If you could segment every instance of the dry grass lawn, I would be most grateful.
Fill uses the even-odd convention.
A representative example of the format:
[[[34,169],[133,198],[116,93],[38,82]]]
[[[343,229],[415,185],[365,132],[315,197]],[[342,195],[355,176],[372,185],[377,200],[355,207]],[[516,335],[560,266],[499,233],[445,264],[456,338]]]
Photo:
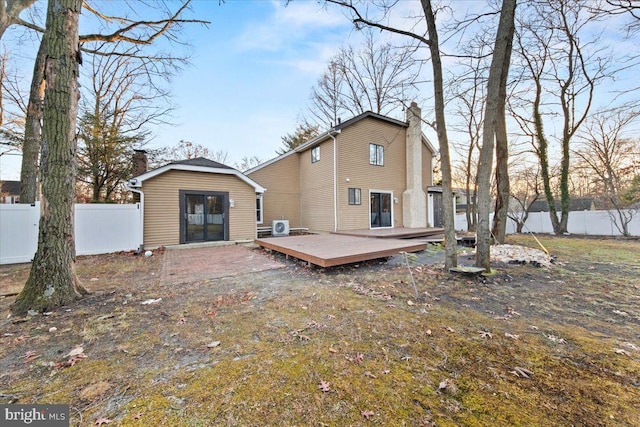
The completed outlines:
[[[640,426],[640,241],[539,237],[558,261],[551,269],[517,265],[496,265],[495,275],[476,278],[443,273],[438,265],[412,265],[412,270],[420,294],[417,300],[407,267],[376,262],[332,269],[309,269],[287,260],[287,268],[168,286],[159,281],[161,257],[141,258],[123,254],[80,259],[78,273],[94,293],[76,304],[49,314],[17,319],[7,317],[11,296],[0,300],[0,403],[70,403],[73,425],[90,426],[102,419],[121,426],[506,426]],[[25,280],[29,266],[4,266],[0,268],[0,294],[17,288]],[[509,242],[537,246],[533,238],[520,236]],[[77,346],[83,347],[79,355],[68,355]],[[152,305],[141,303],[162,297]]]

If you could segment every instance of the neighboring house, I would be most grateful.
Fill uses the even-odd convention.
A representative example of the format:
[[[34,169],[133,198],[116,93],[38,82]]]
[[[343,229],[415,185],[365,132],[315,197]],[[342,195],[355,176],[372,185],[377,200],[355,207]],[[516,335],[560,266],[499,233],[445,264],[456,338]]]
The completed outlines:
[[[196,158],[171,163],[153,170],[140,174],[127,182],[127,188],[135,193],[139,194],[143,213],[143,244],[145,248],[208,241],[231,241],[252,240],[256,238],[256,225],[260,202],[264,188],[234,168],[203,158]]]
[[[7,204],[15,204],[19,203],[20,197],[21,181],[0,181],[0,203]]]
[[[421,130],[421,111],[413,102],[407,113],[407,123],[371,112],[366,112],[341,123],[291,151],[249,170],[245,173],[267,189],[263,199],[264,222],[269,225],[273,220],[288,219],[292,227],[305,227],[315,231],[330,231],[401,227],[422,228],[430,225],[426,190],[432,183],[432,162],[436,152]]]

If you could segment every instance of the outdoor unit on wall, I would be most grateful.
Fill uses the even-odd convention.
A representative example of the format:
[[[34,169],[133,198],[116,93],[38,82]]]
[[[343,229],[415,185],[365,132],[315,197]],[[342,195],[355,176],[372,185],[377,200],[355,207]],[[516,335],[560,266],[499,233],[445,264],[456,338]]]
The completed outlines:
[[[287,220],[273,220],[272,223],[272,236],[276,237],[287,236],[289,235],[290,231],[289,221]]]

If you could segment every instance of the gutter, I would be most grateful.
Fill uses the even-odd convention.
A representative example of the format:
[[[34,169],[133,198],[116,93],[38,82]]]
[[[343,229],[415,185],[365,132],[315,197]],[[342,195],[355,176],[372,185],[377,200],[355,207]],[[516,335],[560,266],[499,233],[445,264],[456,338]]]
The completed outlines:
[[[139,181],[136,179],[132,179],[124,183],[124,187],[129,191],[139,194],[140,198],[140,210],[139,221],[140,223],[138,240],[140,244],[137,250],[137,253],[142,253],[144,249],[144,194],[142,190],[138,189],[132,187],[132,185],[137,185]]]
[[[333,139],[333,181],[334,215],[334,232],[337,232],[338,215],[337,184],[337,140],[335,136],[341,133],[340,129],[337,130],[333,129],[328,132],[328,136]]]

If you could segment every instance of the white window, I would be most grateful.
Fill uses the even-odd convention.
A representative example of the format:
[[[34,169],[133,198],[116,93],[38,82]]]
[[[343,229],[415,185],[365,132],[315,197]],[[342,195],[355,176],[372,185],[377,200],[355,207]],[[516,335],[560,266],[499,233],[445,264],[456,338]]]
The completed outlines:
[[[348,188],[348,201],[349,205],[361,205],[361,189],[359,188]]]
[[[382,145],[374,144],[370,144],[370,165],[384,166],[384,148]]]
[[[259,195],[256,195],[256,205],[257,223],[262,225],[263,221],[263,198],[261,194],[257,194]]]
[[[320,146],[315,146],[311,151],[311,162],[314,163],[319,161],[320,159]]]

